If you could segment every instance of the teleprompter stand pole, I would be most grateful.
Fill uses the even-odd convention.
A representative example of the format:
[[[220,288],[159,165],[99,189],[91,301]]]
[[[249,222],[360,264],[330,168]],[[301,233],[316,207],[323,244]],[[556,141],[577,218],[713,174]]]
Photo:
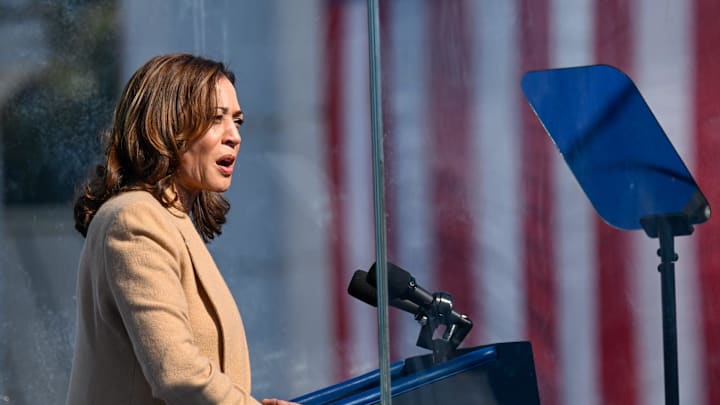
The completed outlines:
[[[674,250],[674,236],[691,235],[693,228],[686,215],[680,214],[672,214],[670,215],[656,215],[643,217],[640,221],[643,228],[649,237],[659,239],[660,247],[657,253],[661,260],[658,269],[661,275],[662,320],[663,330],[664,364],[665,401],[667,405],[679,405],[678,360],[676,298],[674,264],[678,259],[678,255]]]

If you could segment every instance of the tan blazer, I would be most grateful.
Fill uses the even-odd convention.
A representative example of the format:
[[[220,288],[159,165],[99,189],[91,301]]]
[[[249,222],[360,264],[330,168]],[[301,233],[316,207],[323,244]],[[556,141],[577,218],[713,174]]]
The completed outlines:
[[[104,203],[91,223],[80,259],[77,293],[77,326],[74,356],[67,404],[258,404],[250,395],[250,369],[246,338],[241,318],[233,298],[206,247],[188,216],[179,211],[166,209],[149,193],[137,191],[123,193]]]

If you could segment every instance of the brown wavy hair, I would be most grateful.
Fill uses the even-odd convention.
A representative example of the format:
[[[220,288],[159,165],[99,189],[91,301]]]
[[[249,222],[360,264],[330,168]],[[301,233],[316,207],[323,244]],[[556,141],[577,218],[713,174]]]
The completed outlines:
[[[143,190],[149,192],[166,208],[177,202],[178,196],[170,197],[166,190],[170,187],[179,168],[182,154],[211,127],[217,104],[216,86],[219,79],[224,77],[234,84],[235,76],[223,63],[188,54],[169,54],[155,57],[147,62],[133,74],[122,93],[115,110],[111,128],[104,134],[105,154],[103,163],[97,166],[82,188],[74,206],[75,227],[85,238],[90,223],[103,203],[121,192],[132,190]],[[190,216],[205,242],[220,234],[230,205],[221,194],[202,190],[191,207]]]

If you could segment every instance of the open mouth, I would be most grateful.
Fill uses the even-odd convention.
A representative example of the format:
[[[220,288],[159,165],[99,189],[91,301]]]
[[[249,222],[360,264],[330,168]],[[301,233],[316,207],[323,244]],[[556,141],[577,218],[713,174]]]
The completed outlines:
[[[231,156],[226,156],[216,161],[216,163],[220,166],[227,168],[231,168],[234,162],[235,158]]]
[[[231,156],[232,155],[227,155],[217,160],[216,163],[219,167],[221,171],[224,175],[228,175],[228,176],[232,174],[234,161],[235,161],[235,157]]]

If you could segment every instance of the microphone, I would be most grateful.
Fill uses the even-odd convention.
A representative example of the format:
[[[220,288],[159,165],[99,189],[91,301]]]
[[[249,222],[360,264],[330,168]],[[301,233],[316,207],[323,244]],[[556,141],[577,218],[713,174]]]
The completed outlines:
[[[388,289],[390,305],[400,308],[414,314],[416,320],[421,324],[421,330],[416,345],[433,351],[433,362],[439,364],[447,360],[473,327],[472,321],[465,315],[459,313],[453,309],[453,303],[450,294],[442,292],[431,293],[419,286],[411,274],[394,264],[387,262]],[[377,267],[375,262],[367,272],[358,269],[353,276],[347,291],[353,296],[373,306],[377,306]]]
[[[433,295],[426,290],[416,284],[414,277],[408,272],[394,264],[387,262],[388,290],[391,299],[406,299],[424,308],[429,307],[433,300]],[[377,287],[377,272],[376,263],[373,263],[367,274],[367,281],[372,287]]]
[[[411,274],[393,263],[387,262],[388,284],[388,289],[391,300],[406,300],[415,304],[426,311],[431,311],[436,297],[431,293],[419,286]],[[449,320],[453,323],[460,323],[472,328],[472,323],[467,316],[461,314],[456,311],[451,309],[448,314]],[[369,270],[367,274],[367,281],[372,287],[377,287],[377,273],[376,264],[374,263]],[[452,305],[451,301],[447,300],[449,295],[438,297],[444,305]]]
[[[377,307],[377,302],[378,300],[376,287],[368,283],[368,273],[362,270],[356,270],[351,280],[347,290],[349,294],[355,298],[360,300],[371,306]],[[401,310],[411,313],[414,315],[420,311],[420,307],[416,304],[407,300],[397,299],[390,299],[389,305]]]

